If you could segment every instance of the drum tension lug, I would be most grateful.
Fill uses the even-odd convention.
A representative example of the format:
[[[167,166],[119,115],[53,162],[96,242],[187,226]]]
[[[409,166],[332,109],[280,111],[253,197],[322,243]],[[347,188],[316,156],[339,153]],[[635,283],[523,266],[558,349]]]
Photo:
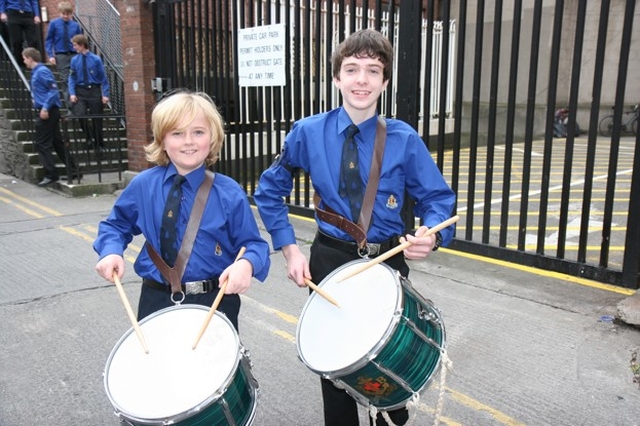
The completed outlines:
[[[418,302],[417,306],[418,314],[418,318],[422,320],[425,320],[430,321],[434,320],[434,316],[428,311],[420,304]]]

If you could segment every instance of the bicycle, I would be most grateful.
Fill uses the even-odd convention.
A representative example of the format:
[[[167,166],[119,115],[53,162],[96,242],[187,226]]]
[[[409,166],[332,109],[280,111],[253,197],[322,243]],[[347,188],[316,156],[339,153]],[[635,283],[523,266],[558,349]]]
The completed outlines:
[[[621,123],[621,131],[624,132],[629,131],[636,135],[638,130],[639,108],[637,103],[632,110],[623,112],[624,115],[631,115],[629,119],[625,122]],[[611,136],[612,131],[614,124],[614,115],[609,115],[602,118],[599,123],[599,131],[601,135],[607,137]]]

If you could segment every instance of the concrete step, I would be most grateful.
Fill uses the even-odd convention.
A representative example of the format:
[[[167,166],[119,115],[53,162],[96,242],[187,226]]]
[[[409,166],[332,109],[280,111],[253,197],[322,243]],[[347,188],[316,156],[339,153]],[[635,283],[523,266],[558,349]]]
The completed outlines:
[[[98,175],[103,174],[113,175],[114,174],[118,174],[118,168],[114,165],[103,165],[99,166],[95,163],[89,165],[80,163],[79,166],[82,177],[78,183],[77,179],[72,180],[74,184],[84,184],[93,182],[98,180]],[[30,165],[32,180],[36,183],[43,179],[45,175],[45,169],[40,164]],[[67,177],[67,170],[65,165],[61,163],[56,163],[56,169],[60,177]],[[123,163],[121,173],[123,173],[127,168],[127,163]]]
[[[89,197],[98,195],[111,194],[124,188],[125,184],[125,172],[120,173],[116,172],[105,172],[100,174],[85,174],[80,181],[74,180],[70,181],[65,178],[58,181],[47,186],[48,189],[56,191],[70,197]]]

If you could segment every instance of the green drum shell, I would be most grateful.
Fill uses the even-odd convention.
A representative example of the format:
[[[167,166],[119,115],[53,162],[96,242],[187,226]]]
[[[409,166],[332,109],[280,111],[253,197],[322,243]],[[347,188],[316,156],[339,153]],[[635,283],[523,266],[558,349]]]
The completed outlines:
[[[214,400],[210,406],[186,419],[175,424],[181,426],[224,426],[235,425],[240,426],[251,425],[255,416],[256,411],[257,387],[249,386],[250,381],[254,380],[244,362],[241,362],[232,380],[222,395],[216,394]],[[231,414],[232,424],[226,417],[223,401],[227,404],[228,410],[228,414]]]
[[[439,313],[433,306],[431,302],[425,299],[414,290],[408,280],[401,278],[403,292],[402,305],[402,314],[394,318],[388,339],[381,345],[379,350],[369,355],[370,361],[364,366],[334,379],[342,387],[363,405],[372,405],[381,410],[391,410],[403,407],[416,393],[420,393],[430,384],[441,368],[441,351],[445,349],[446,343],[445,329]]]

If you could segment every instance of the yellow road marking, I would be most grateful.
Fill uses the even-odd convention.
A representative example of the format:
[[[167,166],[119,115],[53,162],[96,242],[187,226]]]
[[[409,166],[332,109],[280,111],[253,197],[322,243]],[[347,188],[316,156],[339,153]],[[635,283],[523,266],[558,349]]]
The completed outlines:
[[[446,388],[451,394],[452,398],[462,404],[479,411],[484,411],[488,413],[497,421],[508,426],[524,426],[525,424],[518,421],[491,407],[452,389]]]
[[[555,272],[543,270],[535,268],[508,262],[490,258],[468,253],[442,248],[443,252],[449,253],[454,255],[497,265],[504,267],[518,270],[536,275],[557,279],[585,286],[626,295],[632,295],[636,293],[636,290],[628,289],[612,285],[600,283],[599,282]]]
[[[4,188],[0,188],[0,192],[5,194],[23,203],[39,209],[46,213],[47,213],[53,216],[63,216],[60,212],[49,208],[38,203],[32,201],[15,193]],[[41,217],[43,216],[38,216]]]
[[[462,426],[462,424],[455,421],[447,417],[440,416],[439,419],[440,423],[443,423],[449,426]],[[422,403],[420,403],[418,407],[421,411],[426,412],[431,414],[435,414],[436,410]]]
[[[280,330],[277,330],[273,332],[273,333],[280,337],[281,337],[288,341],[292,343],[295,343],[295,336],[292,335],[284,331]]]
[[[1,197],[0,196],[0,201],[13,206],[27,214],[34,217],[39,218],[44,218],[45,216],[38,213],[20,204],[15,203],[14,201],[7,198]]]

